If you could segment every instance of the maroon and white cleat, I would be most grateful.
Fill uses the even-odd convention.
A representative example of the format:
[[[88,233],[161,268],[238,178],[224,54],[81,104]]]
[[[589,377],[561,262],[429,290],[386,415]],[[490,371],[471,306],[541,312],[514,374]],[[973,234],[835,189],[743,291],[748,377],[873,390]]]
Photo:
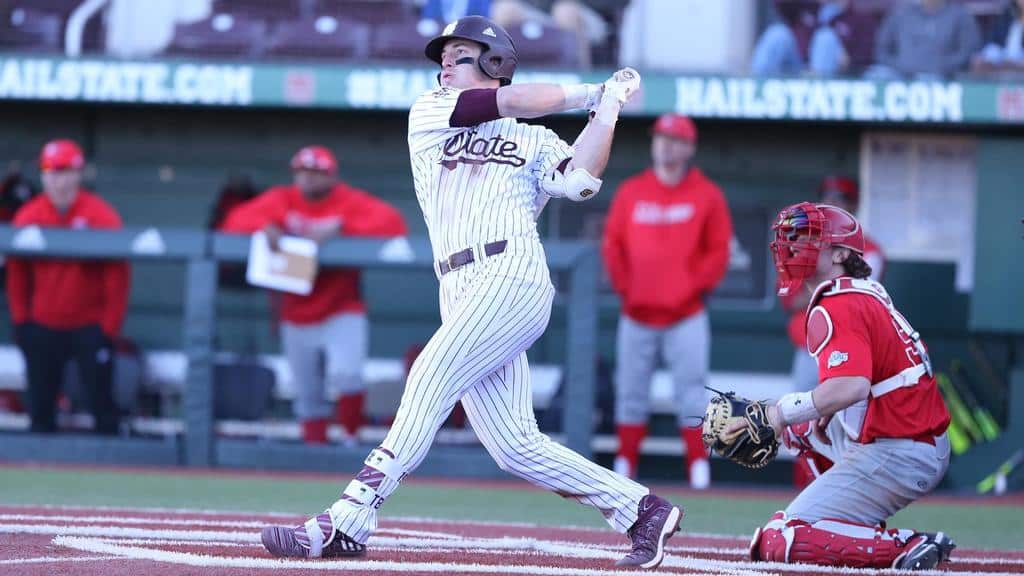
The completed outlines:
[[[665,542],[677,531],[684,514],[681,508],[675,506],[668,501],[653,494],[643,497],[638,506],[639,517],[627,533],[632,543],[632,551],[617,562],[616,566],[635,567],[650,569],[659,566],[665,555]]]
[[[264,546],[271,555],[282,558],[324,558],[359,557],[366,554],[366,546],[353,540],[343,533],[333,528],[329,514],[325,512],[305,523],[295,527],[279,526],[265,526],[261,532],[261,540]],[[331,534],[327,538],[324,534]]]

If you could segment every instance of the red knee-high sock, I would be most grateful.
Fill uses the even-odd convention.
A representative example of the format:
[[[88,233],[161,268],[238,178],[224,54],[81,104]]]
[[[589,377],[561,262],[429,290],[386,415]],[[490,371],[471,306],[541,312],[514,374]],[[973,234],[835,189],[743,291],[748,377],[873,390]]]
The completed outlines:
[[[647,433],[647,426],[644,424],[619,424],[617,427],[617,434],[619,442],[619,447],[617,456],[626,460],[629,464],[631,474],[635,474],[637,469],[639,457],[640,446]]]
[[[709,458],[702,437],[702,427],[684,427],[679,430],[683,441],[686,446],[686,453],[687,471],[695,461]]]
[[[313,420],[305,420],[301,422],[303,439],[306,443],[313,444],[323,444],[327,442],[327,435],[328,421],[325,419],[315,419]]]
[[[338,401],[337,408],[338,420],[349,436],[355,437],[362,426],[364,422],[363,412],[365,401],[365,391],[356,392],[356,393],[341,395]]]

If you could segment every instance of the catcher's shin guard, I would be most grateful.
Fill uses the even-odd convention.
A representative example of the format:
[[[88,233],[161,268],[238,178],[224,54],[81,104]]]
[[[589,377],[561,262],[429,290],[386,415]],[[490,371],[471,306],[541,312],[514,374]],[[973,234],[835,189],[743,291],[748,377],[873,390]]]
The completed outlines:
[[[764,527],[758,528],[751,543],[750,554],[752,560],[786,563],[801,563],[858,568],[889,568],[918,541],[913,532],[887,529],[882,526],[869,526],[838,520],[826,519],[811,523],[795,519],[787,519],[783,512],[777,512]]]

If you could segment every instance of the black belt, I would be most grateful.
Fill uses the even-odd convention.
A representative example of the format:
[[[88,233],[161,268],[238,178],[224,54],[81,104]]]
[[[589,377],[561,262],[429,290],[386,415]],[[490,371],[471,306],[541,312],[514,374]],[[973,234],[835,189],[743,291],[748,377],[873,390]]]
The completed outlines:
[[[447,259],[439,261],[438,264],[441,276],[450,272],[475,261],[474,252],[472,248],[467,248],[463,250],[452,254]],[[506,239],[485,244],[484,247],[484,252],[486,256],[493,256],[502,253],[506,249],[507,243]]]

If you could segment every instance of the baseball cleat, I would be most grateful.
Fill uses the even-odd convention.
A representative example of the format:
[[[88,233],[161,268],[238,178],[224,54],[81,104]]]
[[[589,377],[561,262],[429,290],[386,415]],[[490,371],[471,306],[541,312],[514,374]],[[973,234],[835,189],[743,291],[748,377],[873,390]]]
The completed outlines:
[[[664,558],[666,541],[677,531],[684,514],[682,509],[653,494],[643,497],[638,506],[639,517],[627,533],[632,543],[632,551],[616,562],[616,566],[633,567],[648,569],[658,567]]]
[[[343,533],[337,530],[333,530],[333,535],[326,544],[311,546],[309,537],[306,531],[308,523],[296,527],[278,526],[265,526],[261,532],[261,541],[268,552],[273,556],[281,558],[325,558],[358,557],[366,554],[366,546],[353,540]]]
[[[897,557],[893,564],[893,568],[904,570],[928,570],[936,568],[939,564],[948,561],[952,551],[956,546],[952,539],[942,532],[936,533],[920,533],[914,536],[908,544],[907,551]]]

